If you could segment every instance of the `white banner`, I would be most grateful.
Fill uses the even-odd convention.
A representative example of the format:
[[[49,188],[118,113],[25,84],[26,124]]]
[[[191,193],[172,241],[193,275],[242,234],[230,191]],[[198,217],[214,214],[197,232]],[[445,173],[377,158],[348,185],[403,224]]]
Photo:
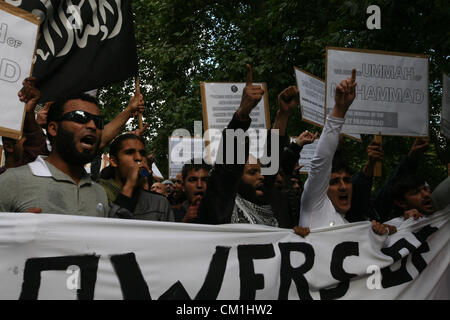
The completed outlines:
[[[450,139],[450,78],[447,74],[443,74],[443,91],[442,98],[441,121],[441,133],[448,139]]]
[[[0,135],[17,139],[21,135],[24,112],[24,103],[20,102],[17,95],[22,86],[22,81],[31,74],[31,68],[39,26],[39,22],[36,17],[23,10],[14,7],[1,1],[0,4],[0,95],[1,99],[0,108]]]
[[[351,76],[351,70],[356,68],[356,97],[346,115],[346,120],[343,131],[363,134],[376,134],[406,136],[428,136],[428,126],[429,120],[428,111],[429,107],[428,80],[428,57],[423,55],[407,55],[390,52],[372,51],[366,51],[342,48],[327,48],[326,89],[326,103],[327,113],[331,112],[334,102],[334,94],[336,86],[343,80]]]
[[[360,222],[337,227],[313,230],[304,240],[290,230],[257,225],[238,224],[218,226],[45,214],[0,213],[0,299],[209,299],[376,299],[450,299],[449,262],[450,206],[444,210],[419,221],[408,220],[399,227],[397,233],[389,237],[373,235],[370,222]]]
[[[296,76],[297,86],[299,90],[300,100],[300,107],[302,115],[302,120],[321,127],[323,128],[325,123],[325,117],[324,113],[325,109],[325,85],[324,81],[298,68],[294,68]],[[344,135],[357,140],[361,140],[361,136],[357,134],[346,133],[343,129],[342,131]]]

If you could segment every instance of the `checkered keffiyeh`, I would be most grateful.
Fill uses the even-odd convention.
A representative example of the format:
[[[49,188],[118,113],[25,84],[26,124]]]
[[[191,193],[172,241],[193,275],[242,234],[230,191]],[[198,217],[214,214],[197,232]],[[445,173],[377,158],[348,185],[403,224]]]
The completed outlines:
[[[278,223],[275,217],[270,205],[258,205],[242,198],[238,193],[235,199],[235,204],[231,218],[231,223],[242,223],[259,224],[271,226],[278,227]]]

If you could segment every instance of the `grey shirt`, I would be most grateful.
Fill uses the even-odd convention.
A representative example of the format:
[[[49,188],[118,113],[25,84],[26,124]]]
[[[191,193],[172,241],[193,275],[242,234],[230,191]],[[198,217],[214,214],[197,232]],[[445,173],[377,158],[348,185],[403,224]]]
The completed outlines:
[[[169,202],[165,196],[142,189],[135,189],[131,198],[120,193],[122,187],[115,182],[114,179],[100,179],[99,184],[104,187],[109,199],[111,208],[109,214],[110,217],[115,218],[120,218],[144,220],[174,222],[175,220],[174,215]]]
[[[85,172],[78,185],[67,175],[62,172],[51,164],[44,160],[46,157],[39,156],[35,161],[24,166],[7,170],[4,174],[0,175],[0,212],[24,212],[33,207],[42,209],[42,213],[78,215],[88,216],[107,217],[109,209],[107,196],[103,188],[99,185],[91,180],[88,174]]]

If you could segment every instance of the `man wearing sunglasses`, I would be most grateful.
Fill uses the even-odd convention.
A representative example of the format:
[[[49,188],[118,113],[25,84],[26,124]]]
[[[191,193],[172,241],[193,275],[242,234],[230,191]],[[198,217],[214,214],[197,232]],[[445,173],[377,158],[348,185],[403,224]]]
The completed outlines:
[[[107,197],[104,189],[93,181],[84,169],[84,165],[92,161],[99,151],[104,123],[95,99],[87,94],[80,94],[60,99],[54,102],[49,109],[47,117],[47,132],[52,148],[48,157],[39,156],[35,161],[25,166],[9,170],[0,176],[0,212],[24,212],[66,214],[106,217],[109,210]]]

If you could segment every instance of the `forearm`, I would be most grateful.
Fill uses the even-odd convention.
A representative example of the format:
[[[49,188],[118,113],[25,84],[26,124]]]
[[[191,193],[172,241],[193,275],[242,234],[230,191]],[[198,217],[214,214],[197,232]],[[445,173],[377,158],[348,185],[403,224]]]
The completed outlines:
[[[228,129],[234,130],[241,129],[245,131],[249,128],[251,121],[250,119],[242,121],[238,113],[236,113],[222,134],[222,138],[218,152],[215,164],[208,182],[208,188],[198,210],[198,217],[194,222],[209,224],[218,224],[230,222],[232,210],[234,206],[234,199],[236,194],[239,181],[241,178],[245,164],[240,163],[236,163],[236,152],[240,147],[236,148],[237,139],[233,138],[234,156],[233,163],[229,164],[226,163],[227,145],[227,139],[232,138],[227,136],[226,131]],[[247,143],[245,143],[244,148],[248,149]]]
[[[318,145],[315,154],[311,163],[311,167],[309,175],[305,185],[305,189],[302,198],[302,209],[307,210],[314,210],[319,208],[322,204],[327,194],[328,186],[331,173],[332,161],[339,142],[339,135],[345,120],[329,116],[327,120],[323,131],[319,139]]]
[[[132,111],[128,108],[124,110],[110,122],[106,125],[105,126],[103,130],[101,143],[100,145],[100,149],[101,149],[107,145],[119,134],[127,122],[132,116]]]
[[[285,136],[287,131],[287,126],[290,115],[289,114],[280,112],[278,109],[276,118],[272,129],[276,129],[279,131],[279,135],[281,136]]]
[[[36,121],[35,115],[34,111],[27,111],[25,115],[23,132],[26,133],[34,132],[38,130],[41,130],[41,128]]]

